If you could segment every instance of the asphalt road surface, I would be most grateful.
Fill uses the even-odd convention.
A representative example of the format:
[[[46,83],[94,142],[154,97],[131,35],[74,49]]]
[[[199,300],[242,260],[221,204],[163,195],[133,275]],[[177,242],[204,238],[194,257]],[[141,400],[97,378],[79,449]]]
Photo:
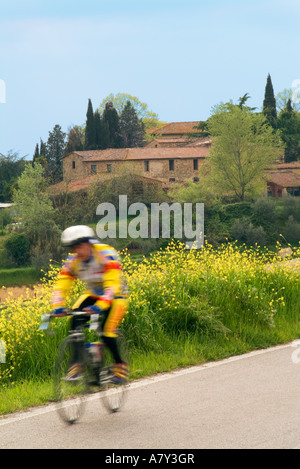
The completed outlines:
[[[126,404],[118,413],[110,414],[105,410],[99,394],[90,397],[84,414],[75,425],[66,425],[58,417],[54,404],[11,415],[0,419],[0,449],[71,449],[178,449],[252,449],[256,448],[277,449],[300,449],[300,346],[294,343],[251,353],[221,361],[164,374],[134,382],[130,385]]]

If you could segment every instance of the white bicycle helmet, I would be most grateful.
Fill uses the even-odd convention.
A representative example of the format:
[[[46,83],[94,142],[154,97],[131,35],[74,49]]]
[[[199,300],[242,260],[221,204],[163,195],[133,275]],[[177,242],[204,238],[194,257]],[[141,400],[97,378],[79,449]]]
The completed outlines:
[[[93,229],[87,226],[83,225],[78,225],[76,226],[72,226],[64,230],[61,236],[61,241],[63,246],[68,247],[76,245],[95,237],[95,235]]]

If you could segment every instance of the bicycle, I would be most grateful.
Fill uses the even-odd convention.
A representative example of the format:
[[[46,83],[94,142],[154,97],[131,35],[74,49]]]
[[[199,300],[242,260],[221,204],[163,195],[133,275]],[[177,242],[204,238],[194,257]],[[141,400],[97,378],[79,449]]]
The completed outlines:
[[[62,420],[70,424],[75,423],[83,414],[85,401],[87,396],[92,393],[101,391],[101,395],[103,403],[106,409],[111,412],[117,412],[124,404],[127,392],[128,385],[127,381],[116,384],[112,382],[113,372],[112,374],[113,359],[109,350],[101,339],[102,335],[102,329],[98,319],[98,315],[91,315],[90,321],[80,326],[75,330],[71,330],[68,335],[60,344],[54,366],[54,400],[58,403],[57,407],[58,413]],[[80,375],[77,379],[68,379],[68,371],[72,363],[73,352],[76,345],[80,354],[80,360],[82,367]],[[119,329],[117,339],[120,352],[124,360],[128,361],[126,342],[123,334]],[[98,340],[97,342],[91,343],[86,340],[86,336],[83,330],[87,328],[94,331]],[[50,320],[56,317],[54,314],[43,315],[40,329],[48,329]],[[80,311],[67,311],[65,316],[78,315],[84,316],[88,313]]]

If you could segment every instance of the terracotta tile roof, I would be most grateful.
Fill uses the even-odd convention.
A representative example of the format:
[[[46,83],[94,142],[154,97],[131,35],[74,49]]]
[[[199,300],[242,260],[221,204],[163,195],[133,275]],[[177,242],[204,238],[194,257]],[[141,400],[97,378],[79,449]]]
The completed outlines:
[[[155,134],[164,135],[184,134],[193,133],[202,133],[202,130],[194,128],[199,124],[199,121],[193,121],[191,122],[173,122],[154,129],[151,129],[148,131],[150,135],[157,135]]]
[[[294,162],[284,163],[278,163],[273,165],[273,168],[275,168],[279,170],[284,169],[300,169],[300,161],[292,161]]]
[[[156,148],[150,147],[136,148],[114,149],[72,152],[82,157],[84,163],[107,161],[117,161],[140,160],[163,159],[176,159],[199,158],[204,158],[208,156],[210,149],[205,146],[200,146],[198,147],[170,147],[172,148],[164,147]]]
[[[267,177],[267,179],[268,183],[272,183],[285,188],[288,187],[300,187],[300,173],[299,175],[287,170],[285,171],[281,170],[283,171],[278,171],[270,172]]]
[[[63,181],[51,186],[48,188],[49,192],[53,194],[58,193],[65,192],[63,191],[73,192],[82,190],[86,190],[91,184],[99,179],[99,175],[91,175],[79,180],[74,181],[67,183]],[[141,176],[141,179],[145,182],[151,184],[158,184],[165,188],[166,184],[163,180],[151,178],[145,176]]]
[[[80,180],[72,181],[68,183],[64,181],[62,181],[56,184],[49,187],[49,191],[51,192],[55,192],[57,193],[66,191],[71,192],[80,190],[85,189],[95,180],[97,179],[97,175],[91,175],[93,176],[88,176]]]
[[[175,145],[188,146],[200,146],[211,145],[212,143],[212,139],[208,138],[190,137],[179,137],[173,136],[175,137],[161,137],[155,138],[148,143],[147,146],[154,146],[155,144],[164,145],[169,145],[169,146],[173,144]]]

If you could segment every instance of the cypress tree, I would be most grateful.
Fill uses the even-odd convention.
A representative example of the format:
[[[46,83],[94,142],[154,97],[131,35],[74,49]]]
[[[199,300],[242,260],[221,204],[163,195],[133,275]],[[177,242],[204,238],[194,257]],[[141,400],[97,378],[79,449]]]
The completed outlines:
[[[265,116],[269,124],[275,129],[277,128],[277,119],[276,100],[274,95],[274,91],[270,74],[268,74],[267,81],[265,89],[265,94],[263,104],[263,113]]]
[[[289,99],[286,106],[280,113],[278,117],[278,127],[281,131],[282,139],[285,144],[285,148],[284,155],[285,162],[297,161],[300,156],[300,117],[298,113],[293,110],[291,100]]]
[[[95,121],[92,103],[90,99],[89,98],[88,105],[86,116],[85,140],[85,148],[86,150],[90,150],[95,149],[96,145],[96,136]]]
[[[40,145],[36,144],[35,151],[33,157],[33,164],[37,161],[40,155],[39,150],[39,146]]]
[[[101,117],[98,110],[94,113],[95,133],[95,140],[96,146],[95,144],[95,149],[103,149],[103,127],[101,119]]]
[[[44,140],[40,140],[40,157],[46,157],[46,153],[47,151],[46,144],[42,141]]]
[[[65,139],[66,135],[61,129],[60,125],[55,125],[52,132],[49,132],[49,136],[47,141],[46,152],[46,157],[47,163],[45,169],[45,174],[48,179],[49,183],[54,184],[62,180],[63,176],[62,167],[62,158],[64,153],[65,143]]]
[[[109,145],[107,145],[111,148],[120,148],[122,145],[122,141],[120,133],[119,122],[119,118],[118,114],[111,101],[110,100],[107,104],[106,102],[105,108],[103,114],[103,119],[104,123],[107,123],[109,132]]]

